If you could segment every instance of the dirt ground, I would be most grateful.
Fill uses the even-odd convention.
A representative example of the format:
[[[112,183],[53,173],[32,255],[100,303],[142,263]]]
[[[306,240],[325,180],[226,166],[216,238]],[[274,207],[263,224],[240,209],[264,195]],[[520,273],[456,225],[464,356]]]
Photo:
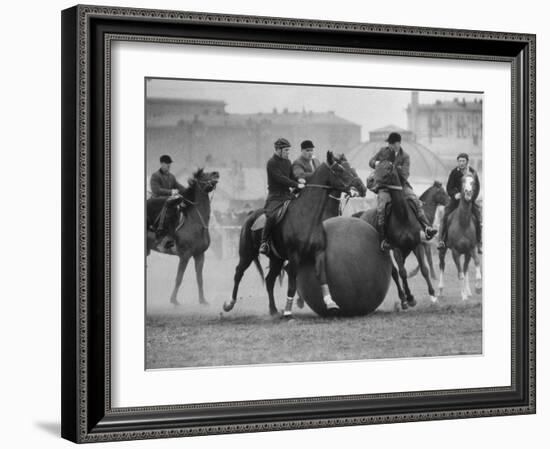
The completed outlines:
[[[193,262],[188,265],[178,297],[182,305],[176,308],[168,303],[177,267],[177,257],[154,253],[147,259],[146,369],[283,363],[388,358],[449,356],[482,353],[482,297],[473,291],[474,267],[469,268],[473,298],[462,302],[455,266],[448,254],[445,278],[445,296],[433,305],[429,299],[425,282],[419,274],[410,280],[411,289],[418,302],[417,307],[400,312],[396,288],[393,283],[384,301],[376,312],[366,317],[325,319],[318,316],[306,306],[302,309],[294,308],[296,319],[290,322],[269,316],[267,296],[259,275],[252,265],[246,273],[239,289],[239,299],[233,311],[227,313],[222,310],[222,304],[230,299],[236,258],[221,259],[209,251],[205,265],[205,294],[210,306],[199,306]],[[282,287],[277,284],[275,292],[277,305],[280,310],[285,306],[286,280]],[[266,267],[268,259],[262,259],[262,266]],[[415,266],[411,257],[410,268]]]

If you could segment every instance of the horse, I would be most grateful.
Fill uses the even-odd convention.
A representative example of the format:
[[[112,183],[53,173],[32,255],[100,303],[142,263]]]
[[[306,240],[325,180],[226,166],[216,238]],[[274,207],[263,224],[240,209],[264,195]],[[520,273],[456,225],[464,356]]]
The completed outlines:
[[[433,185],[428,188],[419,198],[423,203],[423,209],[428,220],[433,227],[438,229],[440,224],[441,219],[444,212],[444,208],[449,202],[449,197],[445,189],[440,181],[434,181]],[[422,239],[421,244],[424,248],[426,259],[430,273],[431,279],[437,280],[433,264],[432,252],[432,248],[435,244],[435,240],[428,240]],[[408,278],[415,276],[420,269],[419,265],[408,274]]]
[[[469,173],[463,176],[459,204],[457,208],[448,215],[448,228],[446,243],[445,247],[439,250],[439,266],[440,270],[439,289],[439,295],[442,296],[444,287],[443,275],[445,268],[445,257],[447,249],[450,249],[458,272],[458,277],[461,282],[461,292],[462,300],[466,300],[471,296],[471,292],[469,282],[468,267],[471,259],[473,259],[476,268],[475,289],[477,294],[481,293],[482,287],[482,280],[479,256],[476,249],[476,235],[474,219],[472,213],[473,197],[475,178]],[[461,256],[464,255],[464,264],[461,263]]]
[[[392,249],[394,258],[398,267],[392,269],[392,277],[397,287],[402,309],[416,306],[416,301],[410,291],[407,280],[407,272],[405,268],[405,260],[411,252],[415,253],[422,274],[427,284],[430,298],[433,303],[437,300],[424,259],[424,249],[421,243],[422,227],[415,214],[414,205],[405,198],[400,178],[394,165],[391,161],[379,161],[366,186],[372,189],[387,188],[391,197],[391,210],[386,221],[387,237]],[[376,228],[376,209],[369,209],[360,217]],[[403,290],[399,281],[399,275],[403,283]]]
[[[192,256],[194,260],[196,277],[199,293],[199,303],[206,306],[208,303],[204,295],[202,275],[206,251],[210,244],[209,223],[211,210],[209,194],[215,189],[219,179],[219,172],[206,172],[201,168],[194,172],[188,183],[188,189],[182,194],[182,200],[187,206],[185,210],[185,220],[182,225],[178,226],[175,232],[175,245],[168,254],[177,256],[179,261],[175,283],[169,302],[174,305],[180,305],[177,299],[177,294],[181,284],[186,267]],[[154,246],[150,249],[159,251]]]
[[[326,278],[324,262],[324,248],[325,242],[322,222],[326,219],[338,215],[340,211],[340,193],[349,191],[354,186],[360,195],[366,195],[366,188],[343,155],[336,157],[329,150],[326,162],[318,167],[298,197],[291,201],[284,217],[273,231],[272,240],[278,254],[270,254],[269,272],[265,280],[269,301],[269,311],[272,316],[279,313],[275,304],[273,292],[274,284],[282,269],[285,262],[290,262],[284,267],[288,275],[287,316],[289,316],[296,289],[296,271],[299,264],[304,258],[314,258],[316,262],[316,273],[326,286]],[[224,311],[229,312],[236,304],[239,285],[247,268],[254,262],[263,280],[263,272],[258,258],[262,229],[253,230],[252,226],[256,220],[264,211],[260,208],[248,217],[241,229],[239,244],[239,262],[235,270],[233,291],[230,301],[223,306]]]

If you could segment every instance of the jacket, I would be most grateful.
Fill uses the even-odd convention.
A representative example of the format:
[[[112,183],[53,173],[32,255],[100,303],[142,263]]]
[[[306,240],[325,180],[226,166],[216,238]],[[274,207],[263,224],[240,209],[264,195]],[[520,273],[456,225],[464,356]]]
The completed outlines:
[[[305,179],[307,182],[311,177],[313,173],[321,164],[319,160],[315,158],[311,159],[311,162],[303,157],[300,157],[292,163],[292,172],[295,180],[301,179]]]
[[[291,162],[287,159],[278,156],[278,155],[274,155],[268,160],[266,168],[267,172],[268,188],[269,193],[288,193],[290,187],[297,187],[298,183],[293,179]]]
[[[370,159],[369,166],[374,169],[376,161],[381,161],[388,160],[393,162],[397,171],[403,186],[411,187],[408,181],[410,173],[410,156],[401,148],[397,154],[389,147],[383,147]]]
[[[446,189],[447,189],[447,192],[453,201],[456,194],[461,192],[462,186],[462,180],[463,174],[461,170],[457,167],[451,171],[449,176]],[[480,189],[480,183],[477,172],[471,167],[468,167],[469,171],[474,177],[474,190],[472,200],[475,201],[479,195]]]
[[[182,194],[186,190],[184,186],[177,182],[176,178],[172,173],[168,172],[164,172],[160,169],[151,175],[150,182],[150,186],[153,198],[172,196],[172,189],[177,189],[181,195]]]

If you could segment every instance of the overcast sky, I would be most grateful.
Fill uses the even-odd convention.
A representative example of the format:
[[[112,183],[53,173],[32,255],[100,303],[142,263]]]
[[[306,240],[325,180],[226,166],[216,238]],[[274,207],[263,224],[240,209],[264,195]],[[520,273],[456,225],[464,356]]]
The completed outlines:
[[[226,109],[227,113],[244,113],[271,112],[275,107],[281,113],[285,107],[290,111],[310,110],[317,112],[333,111],[339,116],[361,125],[363,140],[367,140],[369,131],[389,124],[407,128],[406,108],[411,99],[411,90],[394,90],[370,88],[351,88],[316,86],[277,85],[248,83],[152,79],[151,79],[147,84],[147,96],[153,97],[224,100],[227,104]],[[477,94],[458,92],[437,92],[419,91],[419,103],[432,103],[436,100],[451,100],[457,97],[469,101],[482,98],[482,94]]]

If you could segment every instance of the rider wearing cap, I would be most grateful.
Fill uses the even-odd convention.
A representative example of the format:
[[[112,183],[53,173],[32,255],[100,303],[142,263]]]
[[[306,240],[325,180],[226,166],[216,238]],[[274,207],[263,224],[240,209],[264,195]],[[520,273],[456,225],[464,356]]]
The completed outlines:
[[[388,146],[382,148],[373,156],[369,162],[370,167],[374,169],[379,162],[387,160],[391,161],[394,165],[400,178],[405,198],[412,201],[415,205],[414,210],[417,218],[423,227],[427,240],[431,239],[437,231],[432,228],[422,208],[422,204],[413,191],[411,186],[408,181],[410,170],[410,157],[401,146],[401,135],[396,132],[391,132],[386,140]],[[385,224],[386,206],[392,200],[388,189],[382,187],[378,189],[377,202],[377,222],[380,239],[380,246],[383,251],[389,249],[389,244],[386,238],[386,228]]]
[[[283,205],[286,200],[293,199],[289,188],[303,188],[305,184],[297,181],[293,179],[292,170],[292,166],[289,159],[290,144],[288,140],[284,138],[280,138],[274,144],[274,153],[267,163],[268,194],[264,208],[266,216],[266,222],[262,234],[260,249],[260,253],[264,254],[268,254],[269,250],[268,242],[270,237],[271,230],[277,215],[279,208]]]
[[[465,153],[460,153],[457,157],[457,167],[450,172],[447,184],[447,192],[450,197],[450,201],[445,208],[444,215],[442,219],[438,245],[439,250],[445,248],[448,228],[448,215],[457,208],[460,201],[462,186],[462,178],[466,173],[470,173],[474,178],[474,189],[472,199],[472,213],[474,217],[474,222],[476,230],[476,236],[478,251],[479,254],[483,253],[481,247],[482,225],[481,212],[475,200],[477,199],[480,191],[480,184],[477,172],[473,168],[469,166],[469,156]]]
[[[295,179],[305,184],[313,174],[313,173],[320,165],[320,161],[314,157],[313,153],[315,148],[311,140],[304,140],[301,144],[301,156],[294,161],[292,165],[292,172]]]
[[[170,172],[170,168],[173,161],[169,155],[162,155],[160,158],[160,169],[152,174],[150,180],[150,186],[152,194],[152,198],[166,198],[166,207],[170,207],[179,200],[185,191],[187,189],[177,181],[175,176]],[[166,250],[174,246],[174,230],[169,224],[165,222],[166,214],[165,209],[161,214],[156,232],[158,238],[164,237],[159,247]],[[168,225],[168,229],[165,229],[165,225]]]

